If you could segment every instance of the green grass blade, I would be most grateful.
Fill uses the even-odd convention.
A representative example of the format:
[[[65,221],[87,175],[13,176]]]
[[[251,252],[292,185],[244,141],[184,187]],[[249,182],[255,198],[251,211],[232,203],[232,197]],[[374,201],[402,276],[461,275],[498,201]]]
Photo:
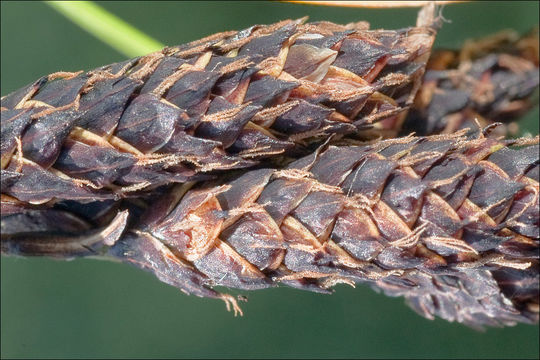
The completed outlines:
[[[74,23],[121,53],[129,57],[133,57],[143,55],[161,49],[164,45],[124,21],[91,1],[43,1],[48,5],[66,17]]]

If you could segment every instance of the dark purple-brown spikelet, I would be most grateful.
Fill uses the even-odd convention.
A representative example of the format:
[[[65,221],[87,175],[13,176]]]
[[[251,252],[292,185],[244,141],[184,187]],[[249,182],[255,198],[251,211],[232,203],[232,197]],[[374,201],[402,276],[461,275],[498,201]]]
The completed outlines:
[[[365,21],[344,26],[326,22],[304,23],[305,19],[284,21],[270,25],[256,25],[244,30],[219,33],[188,44],[169,48],[149,55],[85,72],[51,74],[1,99],[2,141],[1,154],[3,174],[12,178],[2,188],[2,193],[22,201],[36,204],[58,199],[82,201],[116,199],[150,190],[165,184],[207,179],[219,171],[250,167],[262,160],[305,151],[305,146],[334,134],[355,133],[385,119],[378,127],[394,128],[416,96],[435,35],[432,9],[419,17],[419,26],[395,31],[371,30]]]
[[[328,292],[336,283],[367,283],[391,296],[403,296],[416,311],[428,318],[439,317],[476,327],[538,322],[539,304],[539,176],[538,139],[504,141],[461,133],[453,135],[394,139],[361,146],[329,146],[293,162],[284,169],[264,168],[242,172],[219,181],[177,185],[144,199],[125,200],[119,209],[130,209],[128,225],[116,216],[118,209],[104,206],[83,211],[75,202],[59,203],[53,208],[4,217],[2,223],[12,234],[3,235],[3,251],[16,254],[43,255],[41,248],[26,239],[29,233],[20,235],[20,224],[49,221],[53,215],[94,223],[114,234],[124,229],[124,234],[119,240],[92,244],[87,253],[110,256],[152,272],[161,280],[191,294],[222,299],[238,308],[231,296],[211,290],[216,285],[245,290],[261,289],[282,284],[311,291]],[[62,243],[73,243],[73,236],[64,228]],[[77,221],[72,220],[63,227],[84,228]],[[85,245],[92,235],[86,228]]]
[[[532,31],[520,37],[515,32],[505,31],[482,39],[466,41],[461,51],[441,50],[435,51],[429,61],[422,85],[414,104],[405,121],[402,134],[413,132],[423,135],[442,133],[450,133],[463,128],[473,128],[479,125],[484,127],[497,122],[503,122],[492,135],[500,136],[508,134],[516,135],[518,131],[517,123],[512,123],[538,102],[532,95],[538,90],[539,80],[538,27]]]
[[[539,285],[538,251],[539,247],[538,176],[539,159],[538,145],[514,148],[507,142],[481,137],[468,139],[460,135],[389,140],[366,146],[330,147],[294,162],[284,169],[260,169],[247,172],[232,180],[201,184],[186,192],[187,186],[177,188],[153,204],[135,227],[111,249],[110,254],[155,273],[160,279],[197,295],[208,296],[208,288],[217,285],[248,290],[264,288],[281,283],[306,290],[325,291],[337,283],[367,282],[393,296],[403,296],[416,311],[429,318],[436,316],[474,326],[538,322]]]

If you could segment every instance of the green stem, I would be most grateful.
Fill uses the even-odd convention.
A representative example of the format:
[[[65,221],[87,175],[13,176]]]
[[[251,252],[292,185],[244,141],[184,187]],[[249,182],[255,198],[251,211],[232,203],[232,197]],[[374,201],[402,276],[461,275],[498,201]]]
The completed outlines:
[[[161,49],[164,45],[124,21],[113,14],[91,1],[44,1],[44,3],[50,6],[54,9],[85,30],[121,53],[129,57],[133,57],[143,55]]]

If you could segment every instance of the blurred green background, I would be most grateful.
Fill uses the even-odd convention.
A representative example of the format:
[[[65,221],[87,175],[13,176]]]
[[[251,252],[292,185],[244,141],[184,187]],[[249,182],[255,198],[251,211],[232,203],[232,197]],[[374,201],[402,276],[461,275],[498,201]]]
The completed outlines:
[[[242,304],[245,316],[239,319],[226,312],[223,302],[186,296],[176,289],[162,283],[149,274],[125,265],[83,259],[67,262],[44,259],[20,259],[1,257],[1,358],[145,358],[149,357],[166,358],[276,358],[280,357],[317,358],[539,358],[539,327],[527,325],[477,332],[460,325],[439,320],[429,321],[418,316],[398,298],[388,298],[362,285],[355,289],[340,285],[333,296],[315,294],[284,288],[247,293],[250,302]],[[99,4],[167,45],[181,44],[219,31],[244,28],[256,23],[267,23],[309,15],[311,20],[327,20],[342,23],[367,19],[374,28],[396,28],[414,25],[417,9],[370,10],[332,8],[281,3],[249,2],[111,2]],[[122,60],[123,56],[83,31],[41,2],[1,2],[1,95],[7,94],[49,72],[87,69]],[[438,37],[437,46],[458,47],[465,38],[482,36],[507,28],[523,32],[538,24],[539,2],[484,2],[454,5],[445,8],[443,15],[452,22],[445,24]],[[524,130],[538,134],[538,107],[525,118]]]

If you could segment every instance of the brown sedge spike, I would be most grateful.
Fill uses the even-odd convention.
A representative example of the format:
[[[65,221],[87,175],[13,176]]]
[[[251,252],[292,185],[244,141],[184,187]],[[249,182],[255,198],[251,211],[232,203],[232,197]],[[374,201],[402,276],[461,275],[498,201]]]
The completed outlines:
[[[422,85],[403,125],[402,134],[413,132],[423,135],[442,133],[449,134],[463,128],[474,128],[478,122],[483,128],[497,122],[503,123],[493,132],[492,136],[517,135],[518,129],[517,119],[538,103],[537,93],[539,82],[539,48],[538,27],[520,37],[516,32],[508,30],[479,39],[467,40],[459,51],[453,50],[435,50],[430,59]]]
[[[2,142],[1,153],[3,175],[11,178],[2,188],[2,193],[22,201],[36,204],[59,200],[82,201],[116,199],[139,194],[167,184],[208,179],[226,171],[254,166],[261,162],[308,153],[311,143],[325,140],[328,136],[356,133],[382,121],[382,128],[394,128],[402,121],[418,90],[436,32],[435,6],[431,5],[419,14],[418,26],[399,30],[369,30],[369,24],[362,22],[342,26],[326,22],[305,23],[305,19],[283,21],[270,25],[255,25],[245,30],[226,32],[137,58],[85,72],[51,74],[1,99]]]
[[[222,180],[173,186],[152,198],[123,201],[119,209],[129,210],[131,219],[120,239],[92,254],[120,260],[152,272],[161,280],[191,294],[234,302],[231,297],[214,291],[211,287],[220,286],[245,290],[261,289],[282,284],[310,291],[327,292],[337,283],[366,283],[392,296],[403,296],[416,311],[427,318],[440,317],[474,327],[512,325],[518,322],[534,323],[538,321],[539,165],[538,139],[496,140],[481,133],[469,134],[462,131],[452,135],[391,139],[361,146],[327,146],[282,168],[264,168],[228,175]],[[14,232],[41,219],[40,224],[62,216],[89,222],[77,205],[58,204],[53,208],[32,211],[3,218],[4,232]],[[20,247],[18,242],[3,234],[3,252],[22,255],[45,255],[36,247]],[[110,218],[117,210],[111,210],[102,217]]]

